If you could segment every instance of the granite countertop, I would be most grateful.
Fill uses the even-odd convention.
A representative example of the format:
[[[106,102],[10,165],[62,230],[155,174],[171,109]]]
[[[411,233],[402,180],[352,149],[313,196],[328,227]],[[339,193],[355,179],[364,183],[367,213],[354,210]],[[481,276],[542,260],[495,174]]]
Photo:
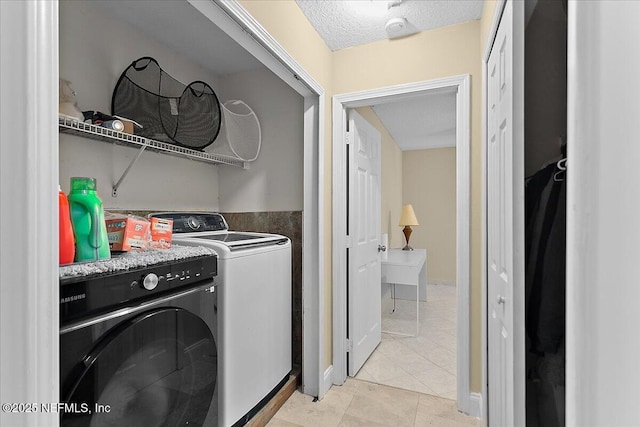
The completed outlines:
[[[149,266],[156,264],[190,258],[208,255],[218,255],[213,249],[201,246],[194,247],[182,246],[174,244],[170,249],[151,249],[144,252],[126,252],[118,255],[110,259],[91,262],[84,262],[65,265],[59,267],[59,278],[64,279],[82,276],[87,276],[107,273],[111,273]]]

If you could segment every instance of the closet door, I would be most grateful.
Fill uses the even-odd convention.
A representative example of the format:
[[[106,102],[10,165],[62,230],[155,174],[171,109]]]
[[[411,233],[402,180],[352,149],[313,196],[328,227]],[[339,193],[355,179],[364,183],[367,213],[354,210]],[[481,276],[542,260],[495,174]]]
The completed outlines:
[[[507,1],[487,65],[488,78],[487,95],[487,251],[488,373],[488,418],[490,426],[524,426],[525,379],[524,340],[524,128],[524,17],[523,2]]]

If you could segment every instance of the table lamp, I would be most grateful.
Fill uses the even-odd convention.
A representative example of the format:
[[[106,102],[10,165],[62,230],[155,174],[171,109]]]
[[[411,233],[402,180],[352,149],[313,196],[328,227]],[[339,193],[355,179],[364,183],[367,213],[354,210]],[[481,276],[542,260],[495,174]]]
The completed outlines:
[[[399,226],[404,226],[403,232],[406,240],[406,246],[402,250],[410,251],[414,249],[409,245],[410,236],[412,232],[411,226],[415,226],[419,225],[412,206],[411,204],[403,205],[401,216],[399,222]]]

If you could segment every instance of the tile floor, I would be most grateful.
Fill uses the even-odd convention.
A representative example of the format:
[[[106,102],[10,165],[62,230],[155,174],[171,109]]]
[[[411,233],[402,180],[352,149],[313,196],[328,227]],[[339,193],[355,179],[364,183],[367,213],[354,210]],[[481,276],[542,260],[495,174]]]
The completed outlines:
[[[388,334],[382,334],[382,341],[355,378],[348,378],[344,386],[333,386],[321,402],[313,402],[313,398],[296,391],[269,423],[267,427],[398,426],[435,426],[462,427],[471,425],[482,426],[481,420],[457,412],[456,400],[456,287],[444,285],[428,285],[427,294],[428,302],[420,302],[420,332],[418,337],[406,337]],[[415,333],[415,302],[398,300],[395,313],[391,313],[392,303],[388,295],[383,298],[383,329],[407,333]]]
[[[432,426],[453,427],[482,426],[481,420],[458,413],[454,401],[438,397],[348,378],[344,385],[332,387],[321,401],[313,403],[313,398],[296,391],[279,410],[266,427],[339,427],[376,426],[403,427]]]
[[[420,302],[420,325],[418,337],[406,337],[383,333],[381,343],[367,361],[355,378],[358,379],[455,400],[456,392],[456,286],[438,285],[427,285],[427,302]],[[383,298],[382,313],[382,329],[414,334],[416,326],[415,318],[416,314],[415,301],[396,300],[396,310],[392,314],[392,302],[388,294]]]

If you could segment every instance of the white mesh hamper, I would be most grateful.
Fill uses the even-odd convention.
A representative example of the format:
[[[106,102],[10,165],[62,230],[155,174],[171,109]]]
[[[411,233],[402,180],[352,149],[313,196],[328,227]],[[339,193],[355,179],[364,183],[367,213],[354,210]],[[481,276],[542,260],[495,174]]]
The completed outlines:
[[[230,100],[221,105],[222,109],[222,123],[220,135],[214,143],[205,151],[213,153],[237,158],[243,161],[250,162],[256,160],[259,154],[261,146],[261,127],[258,119],[255,113],[245,102],[238,100]]]

